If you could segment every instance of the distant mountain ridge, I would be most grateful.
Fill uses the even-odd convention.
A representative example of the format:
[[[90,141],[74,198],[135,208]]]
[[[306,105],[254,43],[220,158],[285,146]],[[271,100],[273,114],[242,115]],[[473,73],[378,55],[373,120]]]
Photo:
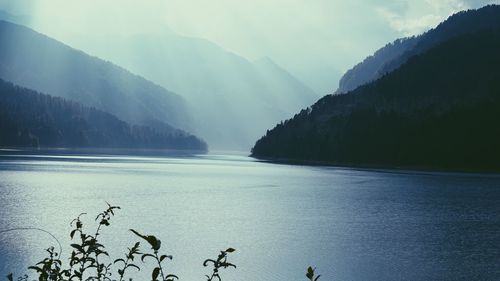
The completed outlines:
[[[207,148],[204,142],[191,135],[177,131],[173,132],[169,129],[165,130],[145,126],[131,125],[108,113],[68,100],[39,93],[4,81],[0,79],[0,147],[27,147],[78,148],[136,148],[186,150],[204,152]]]
[[[213,147],[221,149],[249,149],[254,141],[270,126],[280,121],[291,117],[293,113],[313,103],[320,96],[288,72],[267,58],[253,62],[226,50],[207,40],[182,36],[171,32],[155,35],[138,35],[130,37],[121,37],[83,38],[82,42],[73,42],[74,45],[81,46],[85,50],[123,66],[183,96],[187,101],[197,121],[195,132],[204,138]]]
[[[358,64],[344,74],[339,82],[339,87],[336,93],[344,93],[353,90],[362,85],[376,80],[386,74],[396,69],[403,64],[410,58],[415,55],[420,54],[441,43],[454,37],[483,30],[494,29],[500,27],[500,5],[489,5],[482,8],[475,10],[462,11],[451,16],[436,27],[419,36],[399,39],[376,51],[374,55],[368,57],[362,62]]]
[[[139,76],[133,74],[122,68],[86,54],[28,28],[0,20],[0,74],[0,78],[21,86],[79,102],[113,114],[127,122],[153,126],[159,125],[163,130],[169,128],[173,133],[180,129],[189,131],[192,127],[192,120],[184,100],[179,96]]]
[[[500,171],[500,126],[500,51],[500,28],[461,34],[439,44],[425,52],[413,56],[399,68],[374,81],[345,94],[329,95],[321,99],[310,108],[303,110],[293,118],[275,127],[257,142],[252,151],[253,157],[305,161],[317,161],[340,165],[391,166]]]

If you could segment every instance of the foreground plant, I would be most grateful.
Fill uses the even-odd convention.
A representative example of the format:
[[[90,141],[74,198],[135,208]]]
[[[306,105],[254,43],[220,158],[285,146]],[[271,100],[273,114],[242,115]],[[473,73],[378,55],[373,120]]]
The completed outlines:
[[[309,266],[307,270],[306,277],[311,281],[317,281],[321,275],[319,275],[315,277],[315,268],[314,268],[310,266]]]
[[[39,281],[46,280],[63,280],[65,276],[67,279],[70,275],[69,270],[61,270],[62,262],[58,257],[58,253],[55,252],[54,247],[51,247],[45,250],[49,254],[48,257],[37,263],[36,265],[27,268],[34,270],[39,274]]]
[[[213,264],[213,271],[211,276],[207,275],[206,276],[208,281],[218,280],[221,281],[221,278],[219,274],[219,270],[222,268],[226,269],[224,268],[232,267],[236,268],[236,265],[232,264],[227,261],[227,254],[235,251],[235,249],[231,248],[229,248],[224,251],[221,251],[216,260],[210,259],[205,260],[203,264],[206,267],[209,263]]]
[[[122,281],[125,273],[129,268],[134,268],[140,271],[140,267],[133,263],[136,256],[138,256],[141,254],[139,250],[139,248],[140,242],[136,242],[134,246],[132,248],[128,248],[129,252],[125,255],[126,259],[120,258],[115,260],[113,264],[121,263],[119,262],[123,263],[123,267],[117,270],[117,272],[120,277],[119,281]]]
[[[151,253],[143,253],[141,259],[144,263],[145,258],[151,258],[155,260],[158,266],[154,268],[151,275],[153,281],[158,281],[158,277],[160,276],[162,281],[173,281],[179,278],[173,274],[166,274],[163,268],[162,262],[167,259],[173,260],[171,255],[163,255],[159,256],[159,251],[161,247],[161,241],[152,235],[143,235],[132,229],[129,230],[149,243],[153,252]]]
[[[133,269],[140,272],[141,268],[137,263],[139,256],[143,264],[149,261],[155,262],[155,266],[151,273],[151,281],[175,281],[179,279],[176,275],[167,273],[165,267],[167,261],[173,259],[172,255],[160,254],[161,241],[153,235],[144,235],[133,229],[129,230],[149,244],[150,250],[143,252],[140,248],[140,242],[136,242],[128,251],[123,258],[115,259],[113,263],[109,262],[109,255],[104,245],[98,242],[102,229],[110,225],[110,221],[120,207],[108,204],[107,208],[96,217],[97,227],[94,235],[85,233],[84,225],[81,219],[86,213],[79,214],[70,224],[73,228],[70,233],[70,238],[76,242],[70,245],[72,249],[68,266],[64,267],[63,262],[60,258],[61,253],[56,252],[53,246],[47,249],[47,257],[34,265],[27,268],[35,271],[39,281],[113,281],[133,280],[126,275]],[[213,265],[212,274],[206,275],[207,281],[222,281],[220,274],[221,269],[226,269],[230,267],[237,268],[233,263],[228,262],[228,254],[236,252],[232,247],[220,252],[216,259],[208,259],[203,262],[203,266]],[[318,281],[320,275],[315,277],[314,268],[308,267],[306,276],[311,281]],[[15,279],[18,281],[28,281],[28,275],[24,275]],[[14,281],[13,274],[8,274],[7,281]],[[38,229],[49,234],[57,240],[49,231]],[[118,273],[114,279],[113,272]],[[23,229],[12,229],[4,231],[19,230]]]
[[[81,281],[84,280],[97,280],[99,281],[110,280],[111,273],[110,271],[111,263],[103,263],[100,258],[104,256],[110,257],[103,244],[99,243],[98,238],[101,232],[101,228],[105,226],[109,226],[112,216],[114,216],[114,210],[120,209],[120,207],[111,205],[107,202],[108,208],[97,215],[95,221],[98,221],[98,225],[94,235],[88,234],[84,231],[84,225],[80,217],[86,214],[84,213],[80,214],[77,218],[72,221],[71,224],[74,228],[70,233],[70,237],[72,240],[76,237],[78,237],[80,242],[69,245],[73,248],[70,259],[69,280],[76,279]],[[85,272],[89,272],[87,271],[92,270],[86,278]]]

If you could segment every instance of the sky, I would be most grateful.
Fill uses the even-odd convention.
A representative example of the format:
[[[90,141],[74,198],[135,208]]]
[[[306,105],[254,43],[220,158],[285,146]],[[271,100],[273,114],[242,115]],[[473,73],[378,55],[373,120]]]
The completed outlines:
[[[12,14],[28,16],[36,30],[63,41],[67,41],[88,35],[125,35],[151,33],[155,34],[172,31],[182,35],[207,39],[230,51],[251,60],[269,57],[303,81],[320,94],[332,92],[336,89],[340,76],[351,67],[387,43],[401,37],[415,35],[432,28],[452,14],[463,9],[476,8],[492,3],[500,4],[500,0],[316,0],[257,0],[247,1],[225,0],[0,0],[0,8]]]

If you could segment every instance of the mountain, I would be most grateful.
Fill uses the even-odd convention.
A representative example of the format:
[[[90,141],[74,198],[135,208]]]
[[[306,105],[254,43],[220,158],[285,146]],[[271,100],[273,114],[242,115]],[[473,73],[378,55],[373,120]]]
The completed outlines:
[[[293,118],[275,127],[256,143],[252,151],[254,157],[308,161],[320,161],[342,165],[394,166],[483,170],[500,170],[500,126],[500,51],[500,28],[461,35],[444,42],[425,52],[412,57],[398,69],[373,82],[345,94],[325,96],[310,108],[303,110]]]
[[[6,21],[17,24],[26,26],[30,25],[31,22],[30,17],[22,15],[14,15],[2,10],[0,10],[0,20]]]
[[[252,62],[203,39],[181,36],[167,30],[159,35],[139,35],[127,37],[112,36],[84,38],[80,41],[75,40],[71,44],[125,67],[130,70],[182,95],[187,101],[196,120],[195,132],[204,138],[212,148],[227,149],[248,149],[265,130],[277,122],[290,118],[294,112],[312,104],[319,96],[296,78],[268,58]]]
[[[356,65],[342,76],[339,81],[339,87],[335,93],[345,93],[353,90],[360,86],[380,78],[387,63],[398,59],[407,51],[414,47],[418,41],[418,37],[411,37],[407,38],[398,39],[388,44],[382,48],[376,51],[373,55],[366,58],[360,63]]]
[[[4,81],[0,79],[0,147],[72,147],[111,148],[147,148],[206,151],[205,143],[193,136],[180,131],[164,130],[143,126],[131,125],[108,113],[68,100],[39,93]]]
[[[192,122],[185,102],[181,97],[147,80],[109,62],[104,61],[86,54],[28,28],[0,20],[0,74],[0,78],[18,85],[81,103],[110,113],[127,122],[132,123],[153,126],[161,126],[162,130],[169,128],[173,132],[178,128],[186,130],[191,130]]]
[[[344,74],[339,83],[339,88],[336,93],[344,93],[353,90],[362,85],[375,80],[392,71],[398,68],[410,58],[415,55],[420,54],[445,41],[454,37],[483,30],[500,28],[500,5],[490,5],[476,10],[463,11],[453,15],[433,29],[419,36],[407,38],[399,39],[376,51],[374,55],[368,57],[362,62],[355,66]]]

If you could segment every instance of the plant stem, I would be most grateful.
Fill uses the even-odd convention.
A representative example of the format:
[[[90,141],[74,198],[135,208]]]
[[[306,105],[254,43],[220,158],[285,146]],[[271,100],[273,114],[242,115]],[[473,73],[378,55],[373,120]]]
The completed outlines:
[[[161,267],[161,263],[160,260],[158,256],[158,252],[156,249],[154,252],[156,260],[157,260],[158,266],[160,268],[160,272],[162,277],[162,281],[165,281],[165,277],[162,266]]]

